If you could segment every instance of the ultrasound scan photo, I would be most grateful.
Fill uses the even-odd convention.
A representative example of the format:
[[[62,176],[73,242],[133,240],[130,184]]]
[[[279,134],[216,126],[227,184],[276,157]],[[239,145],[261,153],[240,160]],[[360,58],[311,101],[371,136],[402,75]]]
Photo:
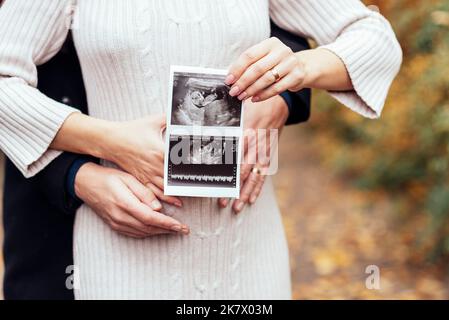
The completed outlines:
[[[215,137],[193,136],[170,136],[168,171],[168,184],[175,186],[201,186],[213,188],[214,187],[235,187],[236,183],[238,143],[238,138],[234,137]]]
[[[173,95],[171,124],[176,125],[191,126],[196,125],[200,126],[221,127],[236,127],[240,126],[241,118],[241,102],[236,97],[232,97],[228,95],[230,87],[224,84],[224,76],[218,75],[211,75],[195,73],[184,73],[178,72],[174,74],[173,85]]]
[[[164,193],[168,195],[198,197],[217,197],[238,198],[240,194],[240,158],[241,149],[240,142],[243,135],[243,113],[242,102],[236,98],[229,95],[229,87],[224,82],[228,70],[184,66],[170,66],[169,98],[167,107],[167,127],[165,133],[165,140]]]

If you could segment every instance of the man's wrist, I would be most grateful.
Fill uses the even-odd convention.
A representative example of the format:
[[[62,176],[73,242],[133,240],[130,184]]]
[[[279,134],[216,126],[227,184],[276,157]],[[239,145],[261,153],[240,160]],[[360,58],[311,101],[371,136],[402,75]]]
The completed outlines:
[[[292,108],[294,104],[293,99],[290,92],[289,91],[285,91],[279,94],[279,96],[283,99],[287,108],[288,116],[290,116],[291,112],[291,108]]]
[[[72,199],[79,201],[82,201],[78,195],[77,189],[76,186],[77,177],[79,173],[82,168],[83,167],[88,164],[95,164],[95,159],[93,159],[86,157],[80,157],[74,161],[69,169],[68,174],[67,172],[66,186],[68,194],[72,197]]]
[[[90,162],[86,162],[88,163],[83,164],[79,169],[74,180],[74,186],[73,184],[75,195],[76,193],[76,197],[84,201],[83,192],[83,182],[86,181],[94,181],[95,177],[92,173],[94,169],[99,166],[97,164]]]
[[[288,119],[290,113],[290,109],[289,104],[287,100],[290,99],[283,93],[281,94],[273,97],[273,101],[272,101],[275,106],[275,108],[273,108],[273,112],[276,113],[280,113],[281,115],[280,119],[280,123],[277,124],[278,127],[284,126]]]

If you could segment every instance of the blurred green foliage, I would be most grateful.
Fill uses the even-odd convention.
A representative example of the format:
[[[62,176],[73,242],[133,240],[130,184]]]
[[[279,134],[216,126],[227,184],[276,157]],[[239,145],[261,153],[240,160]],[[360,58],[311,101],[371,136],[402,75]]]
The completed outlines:
[[[413,230],[416,251],[420,257],[436,259],[449,256],[449,0],[414,1],[410,0],[379,0],[374,2],[393,25],[404,52],[404,62],[400,73],[394,84],[381,119],[374,121],[364,119],[340,106],[320,92],[316,95],[312,128],[317,130],[316,135],[328,163],[355,182],[358,187],[371,190],[389,197],[396,202],[396,212],[403,226],[426,215],[425,223],[419,225],[420,230],[416,231],[416,224]]]

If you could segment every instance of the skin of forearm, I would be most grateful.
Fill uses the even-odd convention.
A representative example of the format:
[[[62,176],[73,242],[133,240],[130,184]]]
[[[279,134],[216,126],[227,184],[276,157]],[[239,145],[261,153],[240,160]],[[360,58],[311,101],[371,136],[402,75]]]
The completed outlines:
[[[56,150],[66,151],[75,153],[91,155],[95,157],[109,160],[108,152],[111,145],[111,138],[114,131],[115,122],[98,119],[79,113],[72,113],[65,121],[49,147]]]
[[[344,63],[338,56],[329,50],[320,48],[316,49],[307,50],[296,53],[297,58],[300,60],[303,66],[305,75],[304,83],[304,87],[332,91],[350,91],[354,89],[353,85]]]
[[[53,149],[91,155],[114,163],[125,171],[130,173],[141,182],[145,184],[152,183],[159,191],[163,189],[163,178],[164,144],[161,133],[161,129],[165,124],[166,115],[155,115],[131,121],[117,122],[98,119],[80,114],[72,114],[65,121],[50,147]],[[172,199],[174,204],[176,199]]]

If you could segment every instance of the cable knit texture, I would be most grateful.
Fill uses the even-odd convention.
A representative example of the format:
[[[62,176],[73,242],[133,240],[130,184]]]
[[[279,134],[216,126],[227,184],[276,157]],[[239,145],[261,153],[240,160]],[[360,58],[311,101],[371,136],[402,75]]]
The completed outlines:
[[[334,97],[353,110],[367,117],[374,118],[380,115],[391,83],[398,71],[402,57],[400,48],[388,22],[380,15],[369,10],[357,0],[116,0],[78,0],[74,11],[75,0],[6,0],[0,12],[0,147],[26,176],[33,176],[60,153],[47,149],[64,120],[75,110],[46,97],[35,88],[37,83],[36,66],[50,59],[60,48],[71,24],[75,43],[81,63],[87,92],[90,114],[95,117],[113,120],[127,120],[163,112],[167,106],[169,66],[182,65],[225,68],[244,50],[269,36],[269,17],[285,29],[315,39],[319,45],[337,54],[346,65],[355,86],[354,92],[331,92]],[[142,240],[134,240],[117,235],[85,205],[78,211],[75,226],[75,261],[80,271],[80,289],[75,292],[78,299],[96,299],[100,298],[173,299],[182,298],[205,299],[291,298],[288,253],[284,232],[271,181],[267,180],[258,203],[235,217],[229,209],[218,210],[215,199],[184,199],[184,209],[165,206],[165,212],[190,225],[193,233],[188,236],[163,236]]]

